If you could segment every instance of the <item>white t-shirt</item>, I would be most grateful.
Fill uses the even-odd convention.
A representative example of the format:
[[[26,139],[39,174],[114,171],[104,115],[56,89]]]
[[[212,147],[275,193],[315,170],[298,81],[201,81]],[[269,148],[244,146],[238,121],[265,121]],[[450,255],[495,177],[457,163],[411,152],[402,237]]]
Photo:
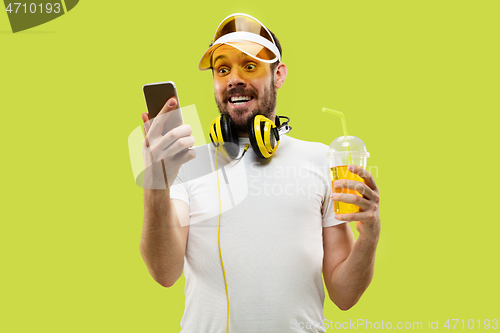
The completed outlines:
[[[324,320],[323,306],[325,297],[322,278],[323,245],[322,238],[322,228],[343,223],[334,218],[333,206],[330,198],[331,188],[327,157],[328,148],[325,144],[302,141],[283,135],[278,148],[271,159],[258,159],[251,147],[240,161],[231,161],[221,153],[217,153],[217,159],[222,212],[221,217],[220,242],[228,289],[230,314],[229,331],[236,333],[291,332],[326,332],[321,325]],[[227,309],[225,287],[218,247],[218,222],[219,204],[217,178],[215,173],[214,146],[210,144],[197,148],[197,158],[183,165],[175,184],[171,189],[171,198],[185,201],[190,206],[190,224],[184,268],[185,284],[185,309],[181,324],[181,333],[225,333]],[[298,327],[297,323],[311,323],[317,323],[316,329],[291,329]],[[240,138],[240,152],[248,141],[246,138]]]

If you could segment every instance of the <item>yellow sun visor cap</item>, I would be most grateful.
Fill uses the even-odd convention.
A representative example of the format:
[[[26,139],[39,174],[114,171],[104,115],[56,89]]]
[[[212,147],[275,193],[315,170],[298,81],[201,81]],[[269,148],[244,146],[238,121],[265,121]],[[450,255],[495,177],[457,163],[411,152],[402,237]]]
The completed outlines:
[[[278,48],[270,32],[260,21],[249,15],[241,13],[236,13],[225,18],[219,25],[214,36],[214,41],[211,47],[205,52],[200,61],[199,66],[200,70],[204,70],[212,68],[211,60],[213,52],[222,45],[229,45],[260,61],[267,63],[273,63],[277,61],[281,61],[281,56]]]

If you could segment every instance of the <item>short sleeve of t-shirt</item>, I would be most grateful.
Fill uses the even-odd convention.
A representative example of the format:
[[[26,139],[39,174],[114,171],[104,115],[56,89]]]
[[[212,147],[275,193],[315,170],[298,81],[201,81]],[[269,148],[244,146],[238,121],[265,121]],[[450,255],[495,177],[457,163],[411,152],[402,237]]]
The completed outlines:
[[[337,225],[343,223],[347,222],[345,221],[340,221],[336,219],[335,220],[335,215],[332,201],[330,198],[329,193],[328,193],[323,203],[322,208],[322,223],[323,227],[328,227]]]

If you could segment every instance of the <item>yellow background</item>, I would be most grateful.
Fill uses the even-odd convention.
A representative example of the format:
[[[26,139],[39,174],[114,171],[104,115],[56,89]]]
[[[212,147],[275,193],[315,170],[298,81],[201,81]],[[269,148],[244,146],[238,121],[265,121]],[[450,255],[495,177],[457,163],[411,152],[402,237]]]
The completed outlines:
[[[0,81],[2,202],[0,211],[1,307],[0,332],[178,332],[184,305],[183,278],[168,290],[152,281],[138,251],[143,212],[142,190],[134,184],[126,143],[129,133],[141,123],[140,114],[146,110],[141,89],[144,83],[172,80],[177,83],[181,105],[195,104],[205,126],[217,115],[210,72],[198,72],[197,65],[218,23],[231,12],[245,12],[255,16],[276,33],[283,46],[283,60],[289,67],[288,79],[278,94],[278,114],[291,116],[292,137],[328,144],[341,133],[341,121],[320,111],[324,106],[345,112],[350,134],[362,137],[372,155],[368,165],[378,167],[377,182],[381,191],[382,232],[377,254],[375,279],[358,304],[351,310],[341,313],[328,298],[325,302],[325,317],[336,322],[361,319],[379,322],[420,321],[427,327],[429,318],[442,324],[447,319],[499,319],[499,188],[497,164],[498,145],[500,54],[498,43],[500,2],[492,0],[464,1],[343,1],[301,2],[253,1],[244,3],[168,1],[114,2],[83,0],[67,15],[28,31],[11,34],[6,12],[0,13]]]

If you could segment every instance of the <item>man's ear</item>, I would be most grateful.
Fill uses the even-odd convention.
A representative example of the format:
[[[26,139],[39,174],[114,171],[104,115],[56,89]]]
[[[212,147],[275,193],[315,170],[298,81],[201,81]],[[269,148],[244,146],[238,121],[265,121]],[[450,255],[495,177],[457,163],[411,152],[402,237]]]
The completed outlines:
[[[284,84],[287,74],[288,70],[286,65],[283,63],[279,63],[277,67],[275,69],[275,74],[274,78],[275,82],[274,83],[276,88],[279,89]]]

